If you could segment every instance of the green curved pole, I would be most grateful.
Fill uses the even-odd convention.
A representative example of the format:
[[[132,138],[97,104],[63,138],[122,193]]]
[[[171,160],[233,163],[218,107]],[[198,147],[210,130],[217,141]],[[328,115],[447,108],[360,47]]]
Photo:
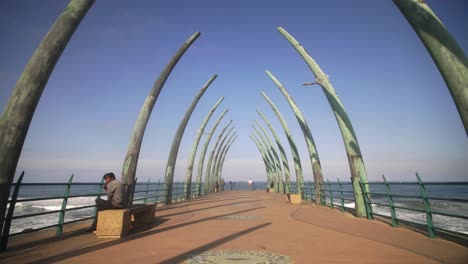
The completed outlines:
[[[196,32],[188,39],[171,59],[163,70],[154,84],[142,107],[135,123],[133,131],[130,140],[122,171],[122,175],[121,177],[122,183],[126,184],[127,186],[132,185],[135,180],[136,171],[142,142],[145,130],[155,103],[165,83],[173,69],[186,51],[200,35],[200,32]],[[133,200],[133,193],[128,193],[128,201],[130,205]]]
[[[71,37],[87,12],[94,2],[93,0],[72,0],[57,19],[32,56],[18,80],[6,105],[0,119],[0,231],[3,225],[11,186],[26,136],[36,108],[42,93],[55,66]]]
[[[213,173],[215,180],[216,181],[220,184],[221,184],[220,179],[221,181],[221,178],[219,174],[219,169],[223,155],[230,142],[234,137],[236,134],[236,132],[234,132],[227,140],[225,145],[222,144],[223,146],[220,152],[219,157],[215,163],[214,167],[214,171]]]
[[[214,153],[214,152],[218,145],[220,140],[224,133],[232,122],[234,120],[230,120],[227,125],[223,128],[221,132],[218,136],[216,140],[215,144],[211,152],[207,163],[207,167],[205,177],[205,192],[208,193],[211,181],[211,169]]]
[[[215,172],[217,162],[218,162],[220,152],[223,147],[226,140],[227,139],[234,128],[235,127],[231,127],[226,134],[217,147],[215,155],[213,157],[211,169],[210,174],[211,178],[213,183],[218,181],[217,178],[217,176]],[[235,134],[234,132],[233,134]]]
[[[294,113],[302,131],[305,139],[309,154],[309,156],[314,177],[315,195],[315,204],[323,204],[322,201],[323,198],[321,194],[322,192],[321,188],[323,185],[323,175],[322,171],[319,157],[316,146],[314,141],[309,127],[303,115],[294,100],[284,87],[275,77],[275,76],[268,71],[266,71],[267,74],[280,90],[284,96],[287,100]]]
[[[166,204],[170,204],[172,200],[172,189],[174,173],[179,147],[187,124],[196,106],[200,99],[211,84],[217,77],[215,73],[201,89],[195,97],[188,109],[184,117],[180,123],[173,140],[169,155],[165,173],[165,181],[166,191],[165,195],[166,199]]]
[[[212,165],[210,174],[212,179],[213,179],[213,183],[214,182],[218,181],[215,179],[217,179],[215,171],[216,171],[216,166],[218,161],[220,157],[221,149],[226,145],[223,145],[227,142],[226,140],[230,137],[228,136],[232,136],[236,133],[234,131],[233,135],[230,135],[234,128],[235,127],[231,127],[228,131],[224,137],[221,141],[217,148],[214,156],[213,157]]]
[[[249,136],[255,144],[257,147],[261,155],[265,166],[267,181],[268,185],[271,180],[269,168],[269,165],[266,159],[265,155],[262,150],[260,146],[256,140],[254,139],[252,135],[249,135]]]
[[[267,142],[256,128],[252,125],[252,126],[260,139],[261,144],[265,149],[265,154],[266,152],[271,167],[272,175],[271,179],[274,184],[274,191],[278,193],[278,182],[281,175],[278,173],[277,164],[272,153],[271,149],[268,144]],[[253,134],[255,138],[255,134]]]
[[[210,110],[200,126],[197,132],[195,139],[193,143],[192,148],[187,164],[186,175],[185,179],[184,192],[186,195],[186,199],[190,199],[191,195],[191,183],[192,179],[193,167],[194,162],[196,153],[199,143],[204,131],[207,124],[214,112],[220,104],[223,101],[224,97],[221,97]]]
[[[281,164],[282,163],[272,141],[271,140],[266,131],[258,120],[255,120],[255,121],[260,129],[267,140],[271,151],[275,160],[275,163],[277,167],[278,180],[276,183],[277,188],[276,188],[280,193],[284,193],[284,187],[283,189],[284,184],[283,177],[283,170]]]
[[[408,0],[394,0],[395,4],[406,18],[425,46],[442,76],[449,90],[456,105],[464,126],[466,134],[468,135],[468,61],[462,49],[445,27],[440,20],[427,4],[422,1]]]
[[[260,115],[269,128],[274,137],[278,147],[279,151],[280,152],[284,170],[285,179],[286,183],[284,187],[286,193],[290,193],[290,177],[291,173],[289,167],[289,163],[283,146],[276,132],[271,124],[264,114],[259,110],[257,108],[257,113],[260,114]]]
[[[215,124],[212,128],[205,142],[199,158],[198,164],[197,171],[196,183],[198,187],[198,192],[197,196],[201,196],[201,186],[202,178],[204,163],[205,158],[208,147],[208,146],[215,131],[220,122],[229,110],[227,108],[221,115],[218,119]]]
[[[261,153],[264,159],[265,164],[267,168],[267,178],[268,186],[270,186],[270,184],[273,180],[274,183],[274,178],[275,178],[273,166],[267,154],[267,152],[263,145],[260,141],[255,135],[256,134],[251,133],[249,135],[254,142],[255,142]]]
[[[213,167],[214,167],[213,177],[215,182],[218,182],[221,188],[221,186],[222,182],[219,173],[219,169],[223,155],[224,152],[232,138],[238,133],[234,132],[226,142],[225,146],[224,144],[221,151],[220,152],[218,160],[215,163]]]
[[[266,151],[263,147],[263,145],[253,133],[248,136],[253,140],[260,152],[264,161],[266,169],[267,177],[267,187],[268,189],[271,183],[271,182],[275,182],[275,177],[272,167],[271,169],[272,166],[267,154],[266,155]]]
[[[238,137],[236,133],[236,136],[229,141],[228,140],[227,147],[224,151],[223,150],[221,161],[218,169],[217,176],[218,174],[218,179],[221,179],[222,177],[222,167],[223,167],[226,156],[231,146],[237,138]]]
[[[305,61],[315,76],[316,78],[316,84],[319,84],[322,88],[332,108],[342,135],[346,150],[350,168],[356,206],[355,207],[357,217],[366,217],[366,210],[359,182],[362,182],[366,192],[368,193],[367,176],[360,148],[353,128],[350,120],[338,96],[337,96],[333,87],[324,73],[319,66],[307,52],[302,45],[297,42],[290,34],[280,27],[277,30],[285,37],[301,56]]]
[[[296,181],[296,193],[301,195],[302,199],[304,192],[304,182],[302,168],[299,153],[296,146],[291,133],[285,121],[280,112],[275,105],[271,100],[266,94],[263,90],[261,93],[271,107],[275,113],[281,124],[285,133],[292,152],[293,159],[295,167]]]
[[[209,173],[209,182],[214,184],[217,180],[215,173],[215,168],[219,153],[224,143],[234,128],[235,127],[230,127],[218,143],[218,144],[213,147],[212,153],[211,154],[210,152],[211,162],[208,162],[211,166],[207,168],[207,173]],[[213,152],[215,154],[211,155]]]

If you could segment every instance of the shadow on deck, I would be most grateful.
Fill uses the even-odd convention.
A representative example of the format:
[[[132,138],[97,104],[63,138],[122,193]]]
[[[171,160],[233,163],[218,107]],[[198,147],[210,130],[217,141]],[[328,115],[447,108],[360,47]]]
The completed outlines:
[[[132,230],[127,237],[120,239],[98,239],[94,234],[84,232],[90,223],[77,224],[69,227],[61,237],[54,237],[54,230],[47,230],[11,239],[9,249],[0,254],[3,263],[94,263],[108,261],[119,263],[182,263],[190,256],[212,251],[210,258],[220,260],[224,256],[224,263],[236,263],[257,260],[262,253],[278,254],[276,261],[269,259],[270,263],[286,263],[287,258],[295,263],[352,263],[356,262],[389,263],[465,263],[468,259],[468,248],[442,239],[431,239],[422,234],[406,228],[393,228],[386,223],[356,218],[348,213],[343,213],[337,210],[305,203],[293,206],[288,203],[284,195],[259,191],[225,191],[157,209],[155,221],[152,225]],[[225,257],[232,253],[246,252],[245,256]],[[190,263],[202,263],[201,258]],[[253,252],[260,252],[256,256]]]

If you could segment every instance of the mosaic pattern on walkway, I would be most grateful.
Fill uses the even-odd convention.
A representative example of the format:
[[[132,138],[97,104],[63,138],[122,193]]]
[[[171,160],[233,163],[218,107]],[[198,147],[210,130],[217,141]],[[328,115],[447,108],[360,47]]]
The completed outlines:
[[[292,259],[288,256],[281,255],[268,252],[261,251],[241,250],[223,250],[217,251],[206,252],[202,254],[188,257],[185,263],[190,264],[213,264],[217,263],[236,264],[286,264],[293,263]]]

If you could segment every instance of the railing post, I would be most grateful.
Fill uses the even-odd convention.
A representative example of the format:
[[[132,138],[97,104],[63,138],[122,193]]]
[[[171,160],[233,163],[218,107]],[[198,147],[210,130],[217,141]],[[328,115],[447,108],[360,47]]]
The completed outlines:
[[[305,181],[304,184],[305,192],[304,197],[305,195],[305,200],[308,200],[309,195],[308,191],[310,187],[310,181],[308,182]],[[268,182],[267,181],[267,185],[266,187],[268,186]]]
[[[186,193],[184,186],[184,182],[181,182],[178,184],[182,186],[179,188],[181,192],[181,193],[180,197],[181,201],[185,201],[186,200],[188,189]]]
[[[343,212],[345,211],[344,200],[344,195],[342,190],[342,186],[340,181],[338,177],[337,179],[339,186],[339,188],[341,196],[341,211]]]
[[[329,186],[330,200],[330,204],[331,208],[334,208],[333,197],[333,193],[332,189],[331,184],[327,178],[328,188]]]
[[[180,197],[181,201],[185,201],[187,193],[185,192],[184,187],[184,183],[182,182],[178,184],[182,186],[178,189],[182,192],[181,193]]]
[[[374,218],[373,216],[372,205],[371,201],[368,195],[370,193],[366,192],[366,187],[365,189],[364,183],[363,183],[359,181],[359,183],[364,200],[365,205],[367,214],[367,219],[369,220],[373,220]]]
[[[305,188],[308,187],[309,193],[306,189],[305,191],[307,197],[308,194],[310,198],[310,200],[312,203],[315,199],[314,193],[315,187],[314,189],[315,184],[315,182],[313,183],[314,185],[313,187],[312,184],[309,180],[309,186],[307,186],[307,183],[305,183]]]
[[[104,183],[104,179],[102,179],[100,183],[98,192],[97,193],[97,197],[95,198],[100,198],[101,194],[102,194],[102,190]],[[93,213],[94,220],[95,219],[96,219],[98,211],[98,209],[96,205]]]
[[[74,176],[72,173],[71,177],[70,177],[65,189],[64,196],[62,203],[61,209],[59,214],[59,218],[58,225],[56,229],[56,235],[58,236],[63,234],[63,229],[65,217],[66,208],[71,187],[72,181]]]
[[[150,179],[149,177],[147,184],[146,192],[145,193],[144,204],[148,203],[147,202],[147,200],[149,189]]]
[[[11,222],[13,215],[17,198],[22,181],[24,175],[24,171],[22,171],[22,172],[15,185],[15,186],[11,199],[10,204],[5,221],[2,226],[3,226],[3,230],[1,233],[0,247],[0,251],[6,250],[8,244]]]
[[[432,214],[429,201],[428,200],[426,192],[425,187],[418,173],[416,173],[416,176],[419,184],[421,195],[421,196],[426,214],[427,225],[428,229],[428,234],[430,238],[435,238],[434,226],[433,223]]]
[[[157,203],[159,202],[158,197],[159,199],[160,185],[160,178],[157,183],[157,189],[155,193],[155,202]]]
[[[323,205],[322,200],[317,201],[317,197],[320,196],[314,192],[317,190],[316,185],[317,184],[321,184],[314,181],[314,185],[312,189],[311,190],[311,199],[313,200],[315,204],[319,204]],[[320,190],[322,187],[321,185]],[[322,196],[321,198],[323,198]]]
[[[182,193],[179,187],[180,186],[180,182],[177,182],[176,187],[177,197],[176,195],[177,201],[178,203],[179,201],[182,197],[181,197],[183,194],[183,190]]]
[[[165,196],[162,196],[164,200],[165,201],[163,201],[165,205],[169,204],[167,202],[168,193],[166,192],[167,186],[165,182],[161,183],[162,187],[163,186],[162,190],[164,190],[163,195]]]
[[[196,184],[191,184],[190,191],[190,195],[189,193],[188,199],[193,199],[194,197],[193,186]]]
[[[314,194],[315,188],[315,183],[314,181],[314,186],[311,185],[313,184],[309,181],[310,199],[311,202],[315,200]]]
[[[390,189],[390,187],[384,175],[382,175],[386,189],[386,191],[390,208],[392,220],[392,225],[393,227],[397,227],[398,225],[396,218],[396,213],[393,200]]]
[[[327,201],[326,200],[326,195],[324,185],[322,181],[320,184],[320,190],[321,196],[320,194],[321,200],[319,201],[322,206],[326,206]]]
[[[176,203],[178,202],[180,198],[179,197],[180,195],[179,190],[180,192],[179,188],[179,184],[180,184],[178,180],[175,184],[175,193],[176,191],[175,199]]]

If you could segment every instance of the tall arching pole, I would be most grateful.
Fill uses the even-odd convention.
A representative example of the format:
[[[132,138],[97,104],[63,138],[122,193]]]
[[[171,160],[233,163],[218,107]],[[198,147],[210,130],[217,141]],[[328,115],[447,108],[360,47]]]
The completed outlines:
[[[193,166],[199,142],[204,132],[206,126],[209,120],[214,112],[220,104],[223,101],[224,97],[221,97],[210,110],[200,126],[197,132],[196,136],[192,145],[192,149],[187,162],[187,167],[186,172],[184,189],[184,193],[186,193],[186,199],[190,199],[191,195],[191,185],[193,169]]]
[[[281,173],[278,168],[279,161],[278,161],[273,153],[274,152],[272,147],[270,143],[265,138],[253,124],[252,126],[263,144],[268,154],[270,160],[273,167],[274,177],[274,190],[275,192],[279,192],[279,184],[280,180],[282,177]]]
[[[9,197],[10,189],[14,176],[26,136],[36,108],[44,89],[55,66],[71,37],[87,12],[94,2],[93,0],[72,0],[55,22],[29,61],[14,88],[0,119],[0,233],[1,233]]]
[[[258,141],[254,138],[252,134],[249,134],[249,136],[255,144],[257,147],[261,155],[264,162],[266,172],[267,180],[268,185],[271,180],[270,166],[267,160],[266,155],[260,145]]]
[[[210,131],[202,149],[201,152],[198,163],[197,170],[196,185],[197,183],[198,191],[197,196],[201,196],[201,188],[202,178],[204,163],[205,158],[208,147],[208,146],[215,131],[220,122],[226,114],[228,111],[228,109],[226,109],[217,120],[215,124]]]
[[[214,76],[209,79],[207,83],[203,86],[196,96],[187,110],[181,122],[180,123],[173,140],[169,154],[165,174],[165,183],[166,191],[165,195],[166,199],[166,204],[170,204],[172,200],[172,188],[175,168],[177,157],[178,152],[180,145],[185,129],[192,114],[196,106],[206,90],[208,89],[211,84],[217,77],[216,73]]]
[[[223,148],[226,141],[230,134],[234,128],[235,127],[231,127],[228,131],[224,137],[221,141],[213,157],[212,165],[210,174],[213,180],[213,182],[218,182],[216,172],[216,166],[218,162],[220,157],[221,149]],[[233,136],[235,133],[234,131]]]
[[[283,146],[276,132],[271,124],[264,114],[259,110],[257,108],[257,112],[262,118],[269,128],[274,137],[278,147],[282,160],[284,170],[285,180],[285,192],[288,193],[290,192],[290,183],[291,173],[289,167],[289,163]]]
[[[221,178],[219,173],[219,169],[221,165],[221,162],[227,148],[232,140],[237,134],[236,130],[228,139],[226,142],[225,146],[224,144],[219,155],[219,157],[216,162],[214,166],[214,175],[215,181],[216,181],[221,184]]]
[[[268,96],[262,91],[261,93],[272,109],[275,113],[282,126],[288,140],[291,150],[295,167],[296,181],[296,193],[301,195],[302,199],[304,192],[304,182],[302,168],[299,153],[288,126],[278,109]]]
[[[134,183],[141,146],[145,130],[156,101],[166,81],[179,60],[193,43],[200,35],[200,32],[196,32],[181,46],[177,52],[171,59],[165,67],[154,84],[149,94],[145,100],[135,123],[128,147],[127,152],[123,166],[121,179],[124,184],[128,186],[132,185]],[[128,193],[128,203],[131,204],[133,200],[133,193]]]
[[[459,113],[467,135],[468,135],[468,60],[462,49],[445,27],[441,21],[424,1],[408,0],[394,0],[394,2],[413,28],[423,43],[435,63],[445,82],[451,94]]]
[[[205,177],[205,190],[206,194],[208,192],[210,188],[211,174],[211,169],[214,153],[214,152],[218,145],[224,133],[232,122],[234,120],[230,120],[227,125],[223,128],[221,132],[218,136],[216,140],[215,144],[210,154],[207,164],[206,172]]]
[[[237,138],[238,137],[236,133],[236,136],[231,139],[228,142],[226,146],[226,147],[225,151],[224,149],[221,158],[221,160],[220,165],[219,165],[217,174],[219,179],[223,178],[222,177],[222,170],[224,163],[226,157],[229,150],[231,146]]]
[[[270,149],[275,159],[276,164],[277,166],[278,180],[277,184],[278,188],[277,188],[280,193],[284,193],[284,185],[283,174],[284,176],[282,165],[281,167],[282,161],[279,157],[278,153],[275,148],[273,143],[266,131],[258,120],[255,120],[255,121],[257,125],[261,130],[263,134],[267,140],[270,147]]]
[[[276,167],[273,160],[271,159],[271,155],[269,155],[268,150],[268,149],[254,133],[252,132],[253,133],[249,134],[253,140],[257,143],[259,147],[264,154],[269,170],[268,181],[269,181],[268,184],[270,184],[272,182],[276,182]]]
[[[349,163],[355,199],[355,203],[356,215],[359,217],[366,217],[366,210],[362,193],[360,186],[360,182],[363,183],[366,192],[368,192],[367,175],[359,145],[353,127],[344,107],[336,93],[327,76],[304,48],[304,47],[287,32],[283,28],[279,27],[278,30],[283,37],[285,37],[301,56],[307,64],[317,79],[314,83],[320,85],[326,96],[333,111],[340,129],[345,146]]]
[[[309,127],[303,115],[294,100],[287,91],[284,87],[275,77],[275,76],[268,71],[266,71],[267,74],[280,90],[284,96],[287,100],[294,113],[302,131],[308,149],[311,165],[313,172],[314,177],[315,195],[315,204],[322,204],[322,191],[321,189],[323,185],[323,175],[322,171],[319,157],[316,146],[314,141]]]

